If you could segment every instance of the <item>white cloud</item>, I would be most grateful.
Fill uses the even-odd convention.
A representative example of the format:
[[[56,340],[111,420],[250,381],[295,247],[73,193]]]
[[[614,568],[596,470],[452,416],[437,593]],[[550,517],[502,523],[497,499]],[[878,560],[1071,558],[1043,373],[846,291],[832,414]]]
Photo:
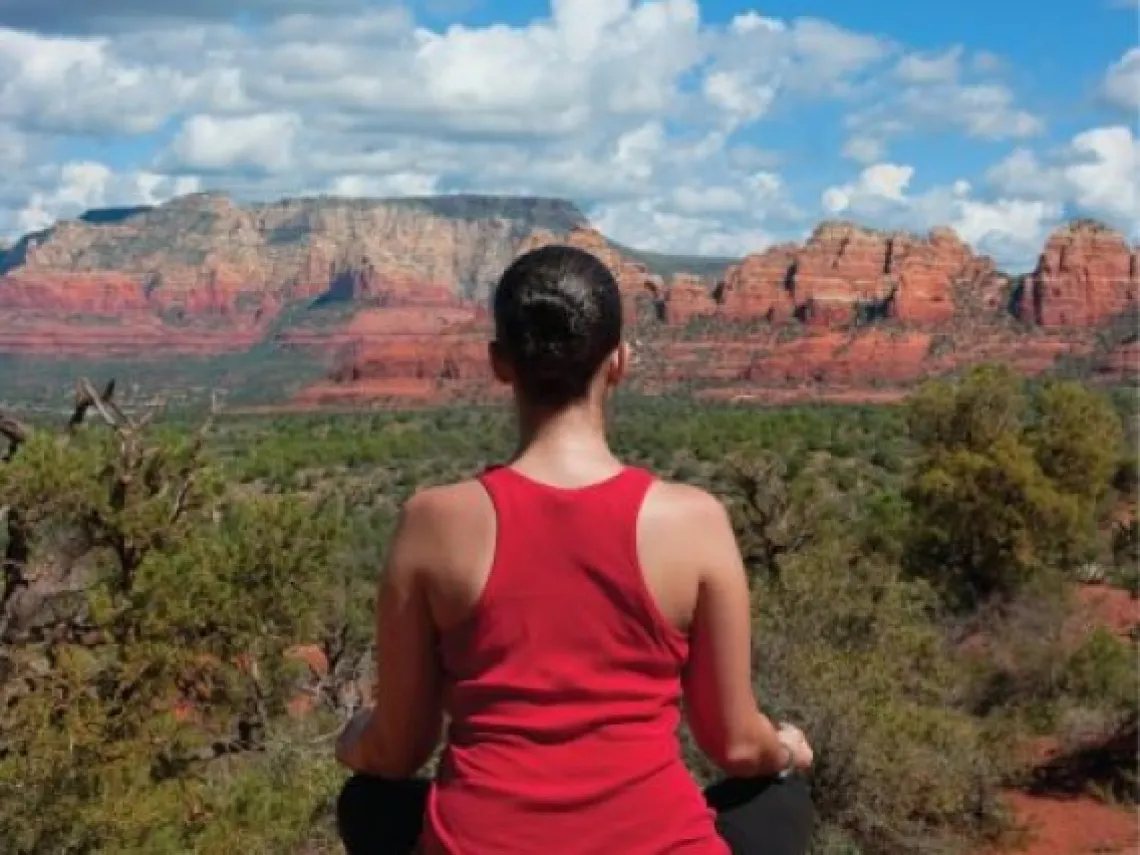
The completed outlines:
[[[337,176],[328,189],[329,195],[364,198],[418,196],[432,195],[438,191],[438,178],[433,175],[408,171],[379,176],[353,174]]]
[[[955,46],[937,54],[926,54],[914,53],[903,56],[895,66],[894,73],[897,78],[906,84],[939,83],[949,83],[957,80],[960,72],[963,50],[962,46]]]
[[[47,193],[35,192],[17,215],[16,221],[22,233],[46,228],[58,219],[72,217],[92,208],[105,207],[113,205],[152,205],[201,189],[198,180],[192,177],[173,178],[146,171],[117,174],[104,164],[88,161],[65,162],[57,171],[54,189]]]
[[[937,84],[929,86],[907,88],[901,94],[898,104],[912,123],[925,129],[956,128],[975,138],[986,140],[1021,139],[1036,136],[1045,128],[1042,120],[1027,111],[1016,108],[1014,94],[1007,86],[996,83],[979,83],[975,84]]]
[[[1137,221],[1137,203],[1140,198],[1140,141],[1135,138],[1131,128],[1118,126],[1087,131],[1075,136],[1070,147],[1076,160],[1064,168],[1064,174],[1073,189],[1073,201],[1081,209],[1104,214],[1111,218],[1129,220],[1135,229]]]
[[[709,74],[704,81],[704,94],[709,103],[725,112],[730,127],[743,123],[751,123],[765,115],[769,110],[776,96],[776,87],[772,83],[764,84],[750,74],[739,72],[720,70]]]
[[[974,198],[972,184],[962,179],[918,193],[909,192],[917,170],[908,165],[881,163],[864,169],[854,182],[827,188],[821,198],[821,206],[828,215],[853,216],[884,228],[928,229],[938,225],[949,225],[965,241],[980,251],[992,254],[1001,263],[1021,270],[1031,265],[1049,229],[1058,222],[1064,211],[1058,202],[1004,197],[991,200]]]
[[[883,159],[886,153],[886,148],[883,141],[870,137],[853,137],[844,144],[842,151],[843,156],[864,164],[870,164]]]
[[[999,191],[1054,204],[1066,205],[1083,214],[1101,217],[1135,232],[1140,215],[1140,143],[1128,126],[1111,126],[1091,129],[1078,134],[1047,162],[1043,162],[1032,152],[1020,148],[988,171],[987,178]]]
[[[107,38],[54,38],[0,28],[0,119],[25,129],[54,133],[108,133],[142,134],[157,130],[174,109],[190,95],[191,82],[180,74],[164,67],[146,67],[119,57]]]
[[[299,116],[289,113],[265,113],[238,117],[214,117],[206,115],[195,115],[185,121],[170,148],[170,153],[178,167],[191,171],[210,172],[247,169],[280,172],[289,168],[292,162],[294,140],[301,121]]]
[[[855,110],[845,118],[844,124],[850,135],[843,155],[862,163],[870,163],[885,157],[887,142],[909,135],[956,132],[981,141],[1033,138],[1045,132],[1045,124],[1041,118],[1018,106],[1016,94],[1007,85],[992,77],[1001,69],[1001,59],[982,51],[970,57],[970,75],[981,79],[963,79],[965,49],[959,45],[934,53],[911,53],[902,56],[892,70],[892,78],[902,84],[901,88],[887,87],[867,105]]]
[[[659,252],[675,252],[678,246],[689,247],[690,251],[708,255],[734,257],[762,250],[774,242],[771,235],[759,227],[726,229],[707,216],[669,211],[666,205],[649,200],[605,205],[592,212],[595,224],[605,233],[624,243]]]
[[[232,18],[233,0],[174,5],[170,0],[0,0],[0,218],[0,234],[8,234],[95,206],[145,203],[204,185],[247,199],[311,193],[396,196],[458,191],[558,195],[577,200],[618,240],[665,251],[737,254],[808,230],[821,186],[828,210],[905,228],[950,221],[1011,255],[1056,210],[1097,209],[1116,221],[1129,216],[1136,188],[1125,176],[1136,144],[1116,131],[1077,138],[1061,155],[1022,147],[991,171],[989,184],[965,180],[921,191],[913,186],[926,167],[921,155],[895,145],[910,134],[943,133],[956,142],[1015,140],[1025,146],[1044,130],[1042,120],[1025,109],[993,56],[955,45],[915,52],[884,35],[858,32],[815,18],[783,19],[747,12],[720,26],[702,22],[698,0],[552,0],[549,13],[523,24],[420,26],[409,7],[356,0],[249,0],[240,27]],[[817,109],[850,110],[841,151],[820,152],[831,136]],[[861,173],[849,181],[832,178],[843,157]],[[3,29],[19,15],[26,29]]]
[[[1115,63],[1109,69],[1104,80],[1103,89],[1106,99],[1115,106],[1130,112],[1135,116],[1140,110],[1140,47],[1134,47],[1129,50]]]
[[[880,163],[868,167],[862,171],[856,181],[848,184],[828,188],[822,195],[822,205],[828,213],[835,215],[851,209],[864,209],[885,202],[901,203],[905,201],[905,193],[915,172],[913,166],[888,163]]]

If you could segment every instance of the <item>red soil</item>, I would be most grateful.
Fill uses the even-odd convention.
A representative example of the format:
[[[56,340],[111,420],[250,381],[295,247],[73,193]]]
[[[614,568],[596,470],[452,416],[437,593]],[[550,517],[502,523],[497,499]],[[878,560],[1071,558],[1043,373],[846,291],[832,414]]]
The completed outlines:
[[[1036,795],[1023,792],[1009,792],[1006,797],[1017,823],[1025,829],[1026,839],[1023,846],[991,851],[985,854],[1016,853],[1023,855],[1132,855],[1140,852],[1140,815],[1135,807],[1108,805],[1090,796]],[[1077,592],[1079,605],[1069,630],[1076,633],[1086,632],[1099,623],[1125,638],[1140,621],[1140,602],[1125,591],[1105,586],[1081,585]],[[1041,740],[1029,748],[1042,764],[1055,756],[1058,747],[1055,740]]]
[[[1006,798],[1019,823],[1026,826],[1028,838],[1023,848],[994,851],[1016,852],[1026,855],[1131,855],[1140,851],[1140,829],[1137,822],[1137,811],[1133,808],[1106,805],[1090,797],[1072,797],[1033,796],[1023,793],[1010,793]]]

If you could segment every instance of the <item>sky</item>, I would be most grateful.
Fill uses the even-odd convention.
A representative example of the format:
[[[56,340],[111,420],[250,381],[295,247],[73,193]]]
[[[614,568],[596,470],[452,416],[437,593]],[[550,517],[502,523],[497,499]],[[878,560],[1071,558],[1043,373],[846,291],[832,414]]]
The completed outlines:
[[[1139,238],[1140,174],[1140,0],[957,0],[940,4],[898,0],[776,0],[762,5],[733,0],[359,0],[0,0],[0,236],[9,240],[94,207],[159,203],[177,195],[211,189],[251,202],[296,195],[395,196],[466,192],[548,195],[572,199],[610,238],[662,252],[740,255],[786,240],[801,240],[823,219],[848,219],[873,227],[918,231],[949,224],[967,242],[1013,269],[1030,267],[1048,233],[1069,218],[1093,216]]]

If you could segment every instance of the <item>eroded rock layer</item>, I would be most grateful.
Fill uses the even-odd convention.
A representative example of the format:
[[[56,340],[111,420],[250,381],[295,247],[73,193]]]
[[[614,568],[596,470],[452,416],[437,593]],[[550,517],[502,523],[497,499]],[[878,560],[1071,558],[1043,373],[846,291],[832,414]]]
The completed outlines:
[[[0,353],[104,357],[240,352],[263,344],[323,353],[334,365],[326,380],[302,393],[306,403],[363,399],[430,401],[498,395],[486,367],[487,299],[500,272],[519,253],[549,243],[568,243],[596,253],[616,275],[639,354],[637,380],[649,392],[694,386],[719,397],[748,398],[761,389],[778,398],[824,394],[881,396],[888,390],[983,359],[1007,360],[1029,373],[1049,370],[1061,356],[1084,358],[1099,376],[1115,380],[1138,374],[1135,339],[1104,345],[1097,335],[1137,311],[1139,253],[1120,234],[1088,221],[1075,222],[1050,236],[1034,272],[1016,281],[944,228],[922,235],[875,232],[847,222],[823,222],[802,245],[785,243],[721,266],[706,259],[654,256],[622,250],[590,226],[575,206],[559,200],[468,196],[396,200],[305,199],[242,207],[223,196],[198,193],[156,208],[101,212],[26,238],[0,255]]]

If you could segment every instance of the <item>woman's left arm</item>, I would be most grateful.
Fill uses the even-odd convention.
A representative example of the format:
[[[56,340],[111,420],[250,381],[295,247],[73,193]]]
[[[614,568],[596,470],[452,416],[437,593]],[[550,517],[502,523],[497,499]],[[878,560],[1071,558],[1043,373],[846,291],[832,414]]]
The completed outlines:
[[[438,636],[428,603],[426,580],[430,570],[432,549],[438,540],[430,492],[413,495],[401,511],[378,587],[376,610],[376,681],[373,694],[376,706],[361,711],[349,723],[337,741],[336,758],[355,772],[396,779],[412,776],[427,762],[439,741],[442,729],[441,666],[438,657]]]

